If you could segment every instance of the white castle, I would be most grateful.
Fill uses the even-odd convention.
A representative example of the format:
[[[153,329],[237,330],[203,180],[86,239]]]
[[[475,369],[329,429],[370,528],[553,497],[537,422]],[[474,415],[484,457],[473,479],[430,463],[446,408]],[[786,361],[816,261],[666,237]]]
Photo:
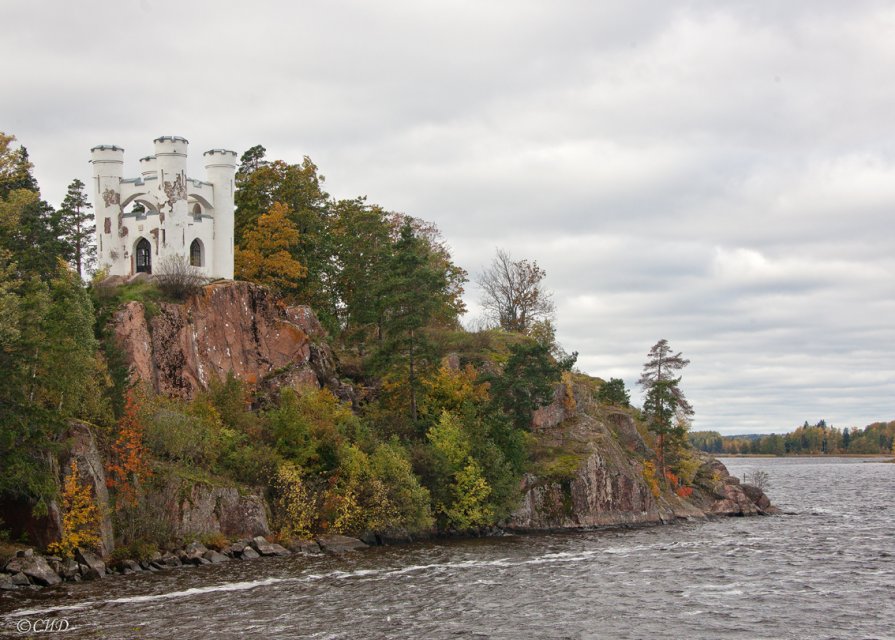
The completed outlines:
[[[213,149],[204,153],[206,173],[206,181],[186,177],[188,140],[175,136],[164,136],[154,140],[155,154],[140,159],[140,177],[123,179],[124,149],[113,145],[102,145],[91,148],[91,161],[94,171],[94,196],[96,219],[97,258],[100,267],[108,267],[110,275],[128,276],[143,272],[150,273],[170,256],[180,256],[209,278],[233,279],[234,269],[234,184],[237,152],[223,149]],[[142,205],[126,213],[128,205]]]

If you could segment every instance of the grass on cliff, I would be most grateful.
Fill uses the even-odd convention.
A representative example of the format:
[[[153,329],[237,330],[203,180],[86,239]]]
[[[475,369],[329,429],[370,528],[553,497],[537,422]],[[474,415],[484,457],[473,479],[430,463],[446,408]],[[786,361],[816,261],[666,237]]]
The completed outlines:
[[[132,283],[120,285],[105,285],[97,283],[92,285],[91,289],[97,320],[97,326],[104,327],[118,308],[127,303],[133,301],[139,302],[144,305],[147,322],[159,312],[159,303],[166,302],[179,302],[174,298],[167,295],[159,288],[155,282],[148,280],[143,280]]]
[[[532,434],[529,440],[529,452],[530,456],[529,471],[545,482],[571,480],[589,453],[587,443],[576,440],[568,440],[559,442]]]

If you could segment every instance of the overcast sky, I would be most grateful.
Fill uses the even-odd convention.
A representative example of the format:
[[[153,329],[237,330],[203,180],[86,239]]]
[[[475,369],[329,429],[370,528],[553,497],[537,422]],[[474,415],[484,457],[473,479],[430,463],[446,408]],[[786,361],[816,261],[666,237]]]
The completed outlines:
[[[296,162],[308,154],[325,175],[328,192],[337,197],[368,195],[369,201],[438,223],[458,263],[475,276],[499,248],[539,262],[556,297],[558,337],[587,373],[635,384],[648,350],[661,337],[692,360],[680,384],[696,409],[694,428],[733,433],[784,431],[822,418],[839,427],[895,419],[895,4],[836,0],[742,2],[381,1],[229,2],[107,1],[49,2],[0,0],[0,127],[28,147],[44,197],[57,206],[72,178],[89,181],[88,148],[105,142],[126,148],[126,175],[137,175],[136,164],[160,134],[189,138],[192,172],[201,176],[201,152],[216,146],[242,151],[263,143],[270,157]],[[469,321],[477,315],[478,290],[469,284]]]

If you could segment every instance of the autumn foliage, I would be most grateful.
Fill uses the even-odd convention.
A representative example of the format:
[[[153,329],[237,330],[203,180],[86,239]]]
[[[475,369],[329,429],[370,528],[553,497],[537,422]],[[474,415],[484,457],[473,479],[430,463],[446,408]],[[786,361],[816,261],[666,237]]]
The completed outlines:
[[[268,211],[258,217],[255,226],[245,231],[243,245],[236,249],[235,258],[236,278],[255,282],[269,286],[280,292],[286,292],[295,287],[296,281],[307,276],[307,268],[293,257],[289,250],[299,241],[300,233],[289,217],[291,212],[287,205],[275,201]]]
[[[61,540],[48,545],[48,550],[65,558],[71,558],[77,548],[95,548],[99,543],[99,513],[89,486],[81,481],[78,466],[76,460],[72,459],[69,473],[64,485],[62,496],[62,535]]]
[[[145,426],[141,420],[139,403],[134,393],[132,393],[127,396],[123,415],[119,423],[118,436],[112,447],[112,455],[107,470],[107,485],[116,492],[116,508],[120,509],[127,506],[136,506],[138,499],[138,490],[141,483],[151,475],[151,470],[148,464],[148,453],[144,444]]]

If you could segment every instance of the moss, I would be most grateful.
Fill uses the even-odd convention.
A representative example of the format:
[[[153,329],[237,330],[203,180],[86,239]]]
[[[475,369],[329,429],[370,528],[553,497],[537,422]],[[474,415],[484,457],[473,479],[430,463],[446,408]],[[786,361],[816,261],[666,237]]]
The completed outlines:
[[[200,467],[180,465],[169,462],[157,461],[153,469],[156,481],[160,482],[173,477],[187,482],[182,486],[202,484],[212,487],[218,487],[233,488],[239,486],[232,479],[215,474]]]
[[[586,444],[581,442],[572,441],[558,445],[547,445],[543,443],[536,443],[531,450],[532,461],[529,471],[535,475],[540,483],[571,481],[587,457],[588,451]]]

